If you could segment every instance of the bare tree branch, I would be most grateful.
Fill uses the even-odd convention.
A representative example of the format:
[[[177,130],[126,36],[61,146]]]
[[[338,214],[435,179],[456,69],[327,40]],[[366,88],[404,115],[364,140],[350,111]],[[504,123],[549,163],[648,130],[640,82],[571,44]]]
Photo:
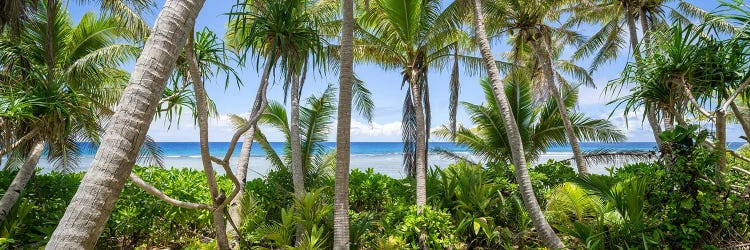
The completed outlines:
[[[129,178],[135,185],[139,187],[143,190],[151,194],[161,200],[169,204],[180,207],[188,209],[203,209],[213,211],[210,205],[195,203],[187,202],[178,200],[170,197],[155,187],[143,180],[134,173],[131,173]]]
[[[4,155],[11,151],[17,147],[22,143],[23,143],[32,137],[37,133],[38,129],[38,127],[37,127],[33,129],[28,133],[17,140],[12,144],[7,147],[5,147],[0,150],[0,156]]]

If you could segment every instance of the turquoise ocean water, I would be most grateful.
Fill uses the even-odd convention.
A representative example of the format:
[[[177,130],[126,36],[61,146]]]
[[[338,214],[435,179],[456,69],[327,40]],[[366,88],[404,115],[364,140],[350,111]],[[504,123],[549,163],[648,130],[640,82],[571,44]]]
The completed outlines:
[[[383,173],[393,177],[404,177],[404,173],[402,165],[402,152],[403,144],[399,142],[351,142],[351,167],[359,169],[373,168],[377,172]],[[202,169],[200,158],[199,142],[159,142],[166,167],[184,167]],[[651,151],[656,150],[656,145],[652,142],[593,143],[584,141],[581,145],[583,151],[598,151],[602,150],[617,151]],[[264,176],[271,168],[271,164],[265,159],[265,154],[258,145],[254,144],[251,153],[250,171],[249,178]],[[536,162],[542,162],[551,159],[559,160],[573,158],[568,145],[559,145],[548,148],[545,154]],[[96,148],[89,143],[81,143],[80,147],[84,149],[78,168],[73,171],[85,171],[91,163],[96,152]],[[470,152],[465,148],[449,142],[430,142],[430,148],[444,148],[471,157]],[[229,146],[229,142],[209,142],[212,155],[223,157]],[[435,154],[430,154],[429,161],[429,166],[445,167],[454,161]],[[55,170],[54,166],[46,160],[41,160],[40,166],[44,172]],[[230,162],[234,168],[241,146],[239,142]],[[272,147],[278,152],[283,151],[284,143],[278,142],[271,142]],[[593,166],[592,172],[605,173],[605,166]],[[323,144],[326,149],[335,148],[335,142],[328,142]],[[742,143],[730,143],[729,148],[738,148]],[[148,164],[146,161],[139,164]]]

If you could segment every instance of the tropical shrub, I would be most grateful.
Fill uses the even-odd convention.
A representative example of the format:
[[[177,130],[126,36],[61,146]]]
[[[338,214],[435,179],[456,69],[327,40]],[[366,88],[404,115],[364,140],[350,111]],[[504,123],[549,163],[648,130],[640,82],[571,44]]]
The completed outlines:
[[[68,174],[56,172],[52,172],[42,175],[37,173],[29,182],[29,184],[19,200],[0,227],[0,236],[5,242],[0,244],[12,248],[35,245],[41,245],[46,242],[46,238],[53,231],[77,188],[83,175],[82,173]],[[0,171],[0,188],[8,187],[15,175],[15,171]],[[0,189],[3,194],[5,189]]]
[[[410,198],[414,192],[413,185],[409,184],[409,179],[401,180],[394,179],[380,173],[376,173],[370,168],[363,172],[358,169],[353,169],[350,174],[349,197],[351,210],[359,212],[363,212],[367,211],[374,212],[381,212],[385,210],[387,206],[395,204],[406,204],[412,201]]]
[[[179,246],[194,238],[201,238],[212,234],[210,211],[179,208],[164,202],[147,193],[131,183],[127,183],[114,209],[99,243],[100,245],[113,247],[118,246],[124,247],[131,246],[156,246],[165,244],[169,246]],[[134,172],[169,196],[179,200],[197,203],[211,204],[211,196],[208,189],[205,185],[197,185],[206,182],[205,174],[200,170],[185,168],[179,168],[165,169],[153,167],[146,168],[135,167]],[[220,189],[228,192],[232,186],[228,179],[219,176],[218,181]]]
[[[414,249],[421,249],[419,243],[419,238],[423,229],[426,236],[425,245],[431,249],[460,249],[462,245],[455,234],[455,226],[452,221],[450,214],[444,211],[434,209],[428,206],[421,208],[421,214],[416,206],[410,206],[406,215],[400,223],[396,224],[396,237],[402,239],[407,243],[403,245],[403,248]]]

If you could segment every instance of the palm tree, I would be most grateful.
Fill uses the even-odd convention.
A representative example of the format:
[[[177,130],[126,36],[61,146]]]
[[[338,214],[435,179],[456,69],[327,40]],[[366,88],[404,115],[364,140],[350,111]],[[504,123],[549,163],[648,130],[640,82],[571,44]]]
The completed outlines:
[[[315,66],[323,59],[321,51],[323,42],[316,28],[316,23],[308,9],[310,2],[297,0],[288,0],[280,1],[263,0],[259,1],[248,1],[235,6],[236,10],[229,14],[236,18],[229,25],[234,27],[235,33],[230,35],[230,39],[238,40],[238,47],[249,49],[251,48],[263,54],[267,54],[273,63],[278,59],[281,73],[284,77],[284,84],[285,94],[291,92],[291,138],[292,174],[295,194],[301,197],[305,192],[304,174],[302,162],[302,147],[299,136],[299,99],[309,63]],[[251,136],[245,136],[248,148],[252,142]],[[247,168],[243,166],[245,173]],[[254,123],[249,126],[255,127]]]
[[[98,16],[91,12],[85,14],[77,25],[73,25],[69,14],[57,4],[51,7],[42,2],[35,13],[26,21],[16,37],[4,37],[0,39],[0,69],[0,118],[3,124],[3,151],[11,151],[10,158],[26,158],[10,190],[16,191],[5,193],[0,203],[0,222],[14,204],[34,171],[45,145],[49,148],[48,156],[58,169],[67,171],[76,168],[81,150],[77,142],[84,140],[98,144],[101,125],[110,115],[128,76],[127,72],[119,68],[120,64],[134,57],[139,50],[136,45],[120,42],[122,38],[128,37],[131,31],[123,27],[121,23],[109,16]]]
[[[195,20],[205,1],[199,0],[167,0],[154,26],[153,32],[149,36],[137,61],[128,85],[123,92],[121,99],[103,137],[101,146],[97,152],[89,170],[83,179],[79,188],[60,222],[51,237],[47,249],[77,248],[90,249],[94,246],[132,169],[136,157],[155,113],[157,104],[166,84],[166,80],[182,50]]]
[[[637,87],[632,89],[630,93],[616,101],[621,105],[624,105],[626,114],[634,109],[647,105],[651,105],[667,112],[682,126],[687,126],[687,114],[683,111],[693,111],[696,119],[706,119],[715,125],[717,142],[715,146],[719,157],[717,171],[723,171],[726,165],[726,110],[740,94],[747,93],[747,86],[750,82],[746,66],[747,56],[743,52],[744,46],[734,38],[720,41],[717,37],[707,36],[703,31],[707,26],[695,27],[691,25],[683,26],[678,22],[667,30],[653,33],[653,40],[644,58],[637,64],[629,64],[619,81],[614,81],[609,84],[636,83]]]
[[[338,112],[336,144],[336,162],[334,196],[334,233],[333,248],[336,250],[345,250],[350,248],[349,213],[349,181],[351,117],[352,103],[352,93],[351,91],[354,80],[353,61],[353,46],[354,8],[353,0],[342,0],[342,16],[341,43],[340,58],[341,62],[339,82],[340,91],[338,101]]]
[[[134,31],[129,38],[136,40],[140,40],[146,37],[150,31],[150,27],[141,17],[143,13],[154,6],[154,2],[151,0],[85,0],[79,2],[99,2],[104,15],[111,16],[122,22],[129,30]],[[28,21],[29,17],[33,16],[33,12],[37,10],[39,0],[5,0],[0,5],[0,33],[2,33],[5,27],[9,26],[12,34],[17,35],[21,30],[23,26],[23,22]],[[48,6],[53,6],[59,3],[57,0],[45,0]]]
[[[637,64],[644,56],[641,50],[650,44],[652,33],[667,26],[664,21],[664,15],[667,11],[667,4],[674,1],[666,0],[598,0],[589,2],[581,1],[576,7],[572,9],[574,14],[567,24],[571,26],[583,23],[590,23],[601,24],[601,28],[577,49],[573,56],[574,60],[593,55],[590,71],[594,71],[603,64],[617,57],[623,44],[629,45]],[[685,1],[679,1],[676,9],[671,9],[669,13],[672,19],[681,21],[686,24],[690,22],[690,17],[697,18],[702,21],[715,20],[715,24],[723,30],[730,30],[731,25],[713,18],[713,15]],[[659,124],[659,110],[652,106],[644,106],[644,112],[660,151],[666,153],[667,149],[658,136],[662,130]],[[668,111],[661,111],[665,129],[670,129],[673,125]],[[640,29],[644,44],[639,46],[638,25],[640,22]]]
[[[402,120],[402,133],[404,144],[404,162],[408,175],[416,177],[416,204],[421,207],[426,204],[426,189],[425,185],[427,158],[427,146],[429,139],[430,118],[428,72],[429,68],[439,68],[455,53],[451,53],[456,46],[457,32],[448,20],[451,18],[440,11],[440,2],[435,0],[412,1],[398,0],[382,0],[359,20],[361,40],[366,44],[361,50],[363,60],[376,63],[387,69],[400,69],[403,76],[401,86],[407,87]]]
[[[329,175],[323,167],[330,168],[334,166],[322,166],[318,163],[325,162],[321,157],[330,153],[323,144],[327,139],[327,133],[331,130],[336,111],[336,88],[331,85],[319,96],[312,95],[306,99],[306,106],[302,106],[300,111],[300,134],[302,149],[302,161],[305,179],[305,183],[310,183],[312,188],[316,188],[323,184],[324,177]],[[258,143],[264,151],[272,166],[278,170],[291,172],[291,123],[290,116],[281,102],[271,102],[259,121],[259,125],[266,125],[279,131],[284,135],[286,142],[282,153],[276,152],[266,138],[263,132],[258,127],[256,135]],[[357,109],[372,109],[371,106],[364,107],[356,104],[364,102],[368,103],[372,101],[370,91],[362,92],[363,88],[353,88],[353,96]],[[242,124],[245,119],[233,114],[231,118],[235,125]],[[363,84],[362,82],[355,82],[355,86]]]
[[[515,51],[522,50],[525,46],[530,45],[536,59],[535,63],[541,72],[541,77],[549,95],[557,102],[565,130],[566,135],[571,146],[579,173],[587,174],[588,170],[585,164],[578,140],[573,127],[570,121],[569,116],[559,89],[556,83],[557,76],[555,72],[553,61],[555,59],[553,46],[562,46],[570,44],[576,44],[582,41],[580,35],[575,32],[564,27],[555,27],[549,24],[556,21],[560,18],[560,10],[570,4],[566,1],[524,0],[513,0],[499,4],[496,8],[500,9],[498,19],[503,21],[496,28],[504,31],[512,37],[512,43]]]
[[[556,101],[549,99],[540,104],[534,102],[532,84],[528,81],[529,77],[517,77],[509,80],[505,87],[505,94],[509,100],[518,124],[523,143],[528,149],[525,156],[530,161],[534,161],[552,145],[562,145],[566,143],[565,129],[558,110]],[[459,127],[454,140],[457,144],[466,146],[476,155],[486,162],[502,162],[511,163],[512,161],[507,133],[503,126],[497,126],[503,122],[489,80],[483,78],[481,85],[485,94],[485,103],[480,105],[463,102],[464,106],[475,126],[474,128]],[[586,140],[606,142],[616,142],[625,140],[625,135],[607,120],[590,118],[581,113],[571,113],[571,119],[577,136]],[[564,88],[562,93],[567,109],[572,109],[576,102],[578,92],[573,89]],[[445,138],[450,138],[450,128],[444,125],[434,133],[439,136]],[[440,152],[451,157],[457,156],[445,151]]]
[[[235,70],[226,64],[228,57],[224,53],[223,46],[218,40],[216,35],[208,30],[205,30],[196,34],[197,38],[189,37],[185,48],[185,58],[187,70],[182,70],[185,81],[189,80],[193,85],[195,101],[195,115],[199,128],[201,156],[208,187],[211,195],[213,222],[215,230],[217,245],[219,249],[230,249],[227,232],[223,206],[227,204],[225,200],[233,197],[225,198],[220,193],[212,164],[208,142],[208,117],[210,113],[208,97],[205,91],[204,84],[205,80],[215,76],[221,71],[227,73],[227,86],[230,75],[234,75],[238,81],[238,85],[242,85]],[[233,175],[232,171],[227,167],[228,163],[223,162],[219,164],[224,166],[228,176],[235,182],[235,190],[238,190],[241,186]],[[239,191],[232,191],[234,195]]]
[[[481,0],[474,0],[470,2],[466,1],[456,2],[457,6],[460,5],[458,9],[471,9],[472,18],[477,42],[487,71],[495,99],[500,112],[503,123],[507,132],[511,155],[515,168],[515,174],[524,204],[534,225],[539,232],[545,245],[553,249],[559,249],[565,247],[561,240],[557,236],[543,215],[535,196],[526,165],[526,160],[524,152],[524,147],[518,126],[507,96],[503,93],[504,89],[500,74],[494,59],[485,27],[484,14],[485,11]]]
[[[327,134],[331,129],[336,112],[336,104],[335,100],[336,90],[333,86],[329,86],[319,97],[314,95],[307,98],[306,105],[300,108],[300,135],[302,148],[301,157],[304,172],[305,182],[312,187],[319,187],[324,179],[331,176],[334,165],[328,166],[317,164],[322,162],[328,150],[323,144],[327,139]],[[260,124],[266,125],[278,130],[284,135],[286,143],[283,150],[280,154],[274,150],[260,129],[256,135],[257,141],[266,154],[267,158],[277,170],[291,172],[292,160],[290,140],[292,136],[290,115],[286,110],[283,104],[276,102],[271,102],[259,121]],[[233,116],[235,121],[240,117]]]

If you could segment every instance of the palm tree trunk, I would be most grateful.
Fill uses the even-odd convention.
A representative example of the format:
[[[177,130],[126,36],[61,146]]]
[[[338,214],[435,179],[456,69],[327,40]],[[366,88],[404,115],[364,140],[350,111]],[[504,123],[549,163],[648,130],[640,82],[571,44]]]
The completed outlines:
[[[648,46],[650,46],[651,42],[650,35],[651,30],[647,20],[646,13],[642,8],[639,13],[639,17],[642,31],[643,35],[643,39],[647,47],[645,48],[647,51],[646,53],[648,53]]]
[[[538,60],[541,62],[543,71],[550,93],[555,100],[558,107],[565,131],[565,133],[571,146],[576,164],[579,174],[588,175],[589,172],[584,160],[582,152],[577,138],[566,106],[560,91],[555,84],[554,75],[554,71],[552,67],[550,56],[547,50],[548,46],[540,44],[539,39],[531,42]]]
[[[38,128],[34,128],[23,136],[6,147],[3,147],[0,151],[0,158],[4,155],[13,150],[20,145],[25,142],[32,138],[37,134]]]
[[[633,51],[633,55],[639,63],[642,58],[638,44],[638,38],[637,29],[634,16],[630,7],[627,3],[625,7],[625,12],[626,22],[628,27],[630,44]]]
[[[745,139],[749,144],[750,142],[750,122],[748,122],[741,111],[738,107],[734,102],[731,102],[730,105],[732,111],[735,116],[735,117],[740,124],[745,134]]]
[[[423,104],[423,92],[420,88],[420,79],[416,70],[411,70],[411,74],[409,87],[410,87],[416,120],[416,132],[415,151],[415,160],[416,198],[417,212],[421,213],[422,209],[426,204],[426,159],[426,149],[427,143],[426,139],[425,116],[425,110]],[[426,243],[427,234],[422,227],[418,238],[421,250],[429,249],[427,248]]]
[[[718,142],[716,147],[718,154],[718,160],[716,168],[718,173],[724,173],[726,166],[727,162],[726,153],[726,116],[724,109],[718,109],[715,113],[716,124],[715,122],[716,135]]]
[[[237,170],[237,177],[240,182],[239,192],[235,198],[231,202],[229,206],[229,218],[238,225],[242,225],[241,210],[242,212],[241,201],[244,196],[244,190],[247,180],[247,174],[253,141],[254,141],[255,125],[252,125],[250,129],[245,133],[243,143],[238,161]],[[236,239],[240,232],[237,232],[233,229],[229,229],[227,233],[230,240]]]
[[[292,74],[291,96],[290,135],[291,140],[290,142],[292,161],[291,169],[293,178],[293,185],[295,196],[301,197],[305,194],[304,171],[302,164],[302,159],[301,144],[299,122],[300,99],[299,80],[296,74]]]
[[[264,111],[267,105],[266,98],[266,93],[270,75],[277,58],[267,58],[261,78],[261,82],[256,93],[256,99],[251,110],[248,122],[250,126],[246,132],[238,163],[237,177],[240,183],[240,187],[238,195],[231,201],[229,213],[229,218],[233,220],[236,225],[242,225],[242,219],[240,215],[242,210],[241,204],[241,200],[244,195],[244,188],[246,184],[247,174],[251,150],[257,123],[261,113]],[[230,237],[238,236],[239,232],[232,230],[228,233]],[[223,161],[228,161],[233,152],[227,152]],[[233,150],[234,147],[230,147],[230,151]],[[236,142],[233,137],[232,143]]]
[[[560,249],[566,247],[548,223],[537,202],[526,166],[526,161],[520,133],[509,103],[505,94],[503,84],[500,78],[500,74],[495,62],[485,30],[483,13],[481,0],[473,0],[473,17],[474,25],[477,41],[480,47],[480,51],[486,67],[503,121],[505,127],[508,134],[515,171],[516,180],[519,186],[524,204],[535,227],[538,231],[544,244],[551,249]]]
[[[305,182],[304,184],[305,172],[302,163],[302,154],[299,123],[300,101],[300,82],[296,73],[294,73],[289,75],[292,77],[291,96],[290,139],[291,156],[292,160],[291,168],[295,198],[302,198],[305,193]],[[295,246],[299,247],[301,243],[304,230],[302,223],[297,223],[296,240]]]
[[[342,11],[343,17],[342,24],[341,47],[340,58],[341,62],[340,77],[340,84],[338,106],[336,148],[336,162],[334,196],[334,228],[333,250],[346,250],[350,249],[349,214],[348,216],[349,206],[348,194],[349,180],[351,115],[352,103],[352,90],[354,78],[353,71],[353,0],[342,0]]]
[[[416,183],[416,205],[419,207],[426,205],[426,159],[424,156],[426,153],[426,140],[425,117],[422,97],[422,92],[419,87],[418,78],[416,73],[412,72],[411,80],[409,85],[412,96],[412,100],[414,107],[416,119],[416,139],[415,143],[416,165],[415,169]]]
[[[633,54],[637,64],[643,59],[638,46],[638,38],[637,29],[634,16],[632,11],[629,5],[626,5],[625,12],[627,25],[628,27],[630,44],[633,50]],[[662,154],[667,153],[666,149],[667,149],[663,142],[659,137],[659,135],[662,131],[656,114],[655,107],[651,107],[646,110],[646,117],[649,124],[652,130],[653,135],[656,142]],[[649,30],[643,29],[644,36],[648,34]],[[647,25],[642,23],[642,26]],[[645,21],[645,17],[643,20]]]
[[[17,201],[29,180],[34,175],[36,167],[44,149],[44,141],[39,141],[33,145],[23,164],[0,200],[0,224],[2,224],[8,214]]]
[[[123,93],[115,113],[102,139],[102,143],[68,208],[48,242],[47,249],[93,249],[129,176],[156,110],[157,104],[163,92],[167,80],[183,47],[195,20],[205,0],[167,0],[154,26],[153,32],[145,42],[141,56],[137,60],[128,85]]]
[[[193,36],[188,38],[185,48],[185,53],[187,58],[189,71],[193,85],[196,102],[197,121],[199,129],[199,135],[201,159],[208,186],[213,203],[213,207],[216,208],[224,201],[220,198],[219,188],[217,183],[214,169],[212,165],[208,142],[208,122],[207,95],[205,91],[201,74],[193,49]],[[223,208],[212,211],[215,235],[218,249],[225,250],[230,249],[226,232],[226,227]]]

